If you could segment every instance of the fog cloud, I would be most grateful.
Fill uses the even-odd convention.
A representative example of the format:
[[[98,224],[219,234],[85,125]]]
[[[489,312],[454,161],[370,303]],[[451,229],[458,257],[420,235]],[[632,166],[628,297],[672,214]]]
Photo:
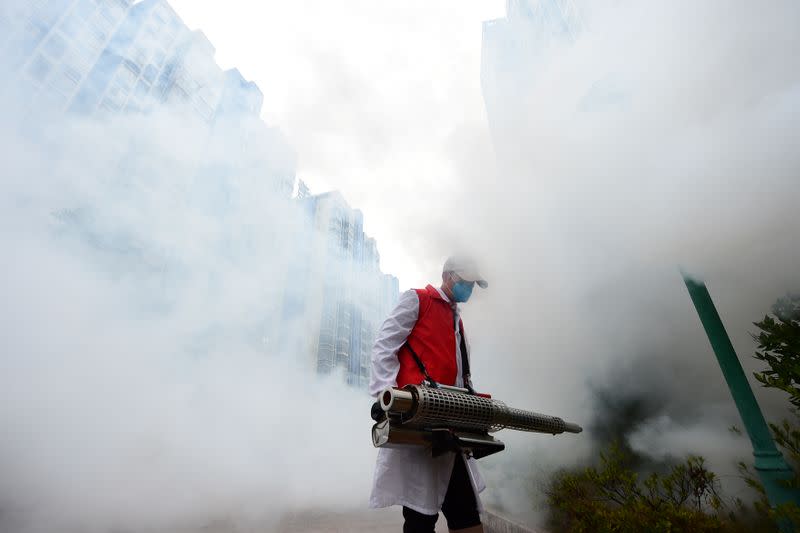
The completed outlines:
[[[382,93],[369,70],[320,52],[311,80],[335,91],[298,91],[282,115],[308,175],[325,174],[339,152],[348,157],[328,178],[375,224],[379,247],[388,242],[399,269],[437,281],[441,263],[452,249],[470,248],[483,262],[491,286],[463,308],[477,387],[514,406],[558,415],[586,426],[586,434],[555,437],[501,432],[508,451],[481,461],[491,484],[485,500],[514,514],[535,506],[528,490],[555,468],[585,463],[608,438],[626,438],[633,449],[659,462],[689,452],[708,454],[712,467],[725,474],[750,453],[748,442],[726,431],[739,418],[681,280],[679,266],[705,279],[747,372],[755,369],[749,332],[777,297],[800,286],[797,212],[800,159],[795,144],[800,107],[800,77],[796,64],[798,7],[793,3],[620,2],[586,6],[585,27],[574,43],[563,43],[533,62],[518,56],[529,82],[486,123],[476,100],[477,68],[467,89],[443,82],[445,71],[427,70],[416,81],[453,107],[464,106],[463,118],[431,111],[410,130],[406,113],[381,111],[404,101],[397,93]],[[363,396],[328,382],[309,383],[302,363],[272,345],[261,318],[286,284],[282,273],[292,255],[293,212],[256,172],[236,179],[209,172],[234,148],[168,113],[103,121],[55,121],[32,139],[10,121],[4,122],[0,148],[4,165],[1,233],[6,252],[2,268],[2,408],[0,519],[16,531],[47,531],[53,523],[97,531],[119,528],[177,530],[228,521],[243,527],[271,522],[290,508],[363,505],[369,488],[374,453],[369,446]],[[290,166],[294,155],[274,138],[260,148],[270,165]],[[769,419],[785,415],[785,398],[754,387]],[[413,54],[448,44],[418,35]],[[414,22],[401,17],[402,23],[376,26],[403,34]],[[429,123],[437,143],[417,141]]]
[[[556,453],[549,441],[535,441],[535,451],[518,454],[520,464],[532,460],[552,466],[569,465],[588,450],[585,439],[632,438],[640,452],[659,458],[693,451],[711,454],[712,466],[731,472],[733,459],[750,456],[746,438],[736,448],[725,428],[738,423],[738,416],[680,276],[679,266],[705,279],[746,369],[753,370],[751,331],[777,297],[800,285],[797,217],[800,159],[794,145],[800,109],[800,80],[791,51],[799,44],[789,21],[798,15],[795,4],[781,3],[766,10],[744,2],[721,4],[614,2],[593,11],[578,39],[533,62],[519,57],[517,64],[531,69],[531,82],[516,99],[496,103],[501,112],[490,116],[498,169],[490,179],[482,172],[492,155],[474,143],[458,154],[463,162],[462,214],[453,221],[451,232],[469,235],[486,260],[495,283],[484,299],[467,310],[476,351],[475,376],[487,375],[487,387],[503,393],[507,400],[568,416],[595,430],[579,439],[562,439]],[[785,416],[787,404],[780,394],[767,394],[753,384],[769,419]],[[612,91],[615,98],[598,98],[596,93]]]
[[[237,121],[237,136],[212,131],[177,108],[147,114],[86,118],[54,114],[46,124],[23,124],[19,117],[4,124],[0,135],[4,165],[1,236],[5,251],[0,286],[3,295],[0,372],[2,438],[0,442],[0,529],[7,531],[174,531],[204,528],[236,530],[273,527],[284,513],[297,509],[362,506],[369,488],[374,452],[369,442],[366,393],[343,386],[341,375],[317,379],[309,353],[284,350],[309,337],[304,323],[274,323],[292,286],[285,283],[301,240],[301,211],[279,186],[294,158],[276,133],[248,138],[260,143],[253,151],[242,150],[239,133],[256,125]],[[347,479],[352,492],[341,491],[341,479]]]

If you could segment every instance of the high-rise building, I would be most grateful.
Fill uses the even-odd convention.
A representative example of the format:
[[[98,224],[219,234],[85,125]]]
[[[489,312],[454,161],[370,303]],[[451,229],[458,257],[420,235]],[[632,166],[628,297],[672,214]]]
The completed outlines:
[[[120,26],[130,5],[131,0],[54,0],[46,2],[30,0],[26,2],[12,2],[0,12],[0,68],[3,74],[0,78],[0,93],[3,99],[23,108],[21,112],[41,110],[46,113],[66,109],[83,83]]]
[[[505,18],[483,22],[481,84],[491,130],[516,126],[518,121],[525,120],[524,114],[520,113],[547,64],[553,57],[558,48],[574,42],[583,31],[584,23],[575,0],[507,0]]]
[[[9,6],[0,6],[0,101],[13,102],[20,110],[22,120],[35,116],[46,119],[64,112],[82,116],[151,112],[165,107],[180,110],[208,128],[199,136],[202,156],[193,170],[193,186],[187,198],[198,210],[223,217],[236,210],[244,200],[264,201],[264,226],[253,225],[230,235],[220,232],[229,254],[246,253],[248,243],[279,243],[297,240],[292,263],[286,274],[284,299],[263,304],[264,346],[287,353],[307,354],[309,363],[323,375],[341,367],[350,384],[365,388],[369,380],[370,352],[376,330],[398,298],[398,279],[380,272],[377,243],[363,233],[363,213],[350,207],[337,191],[313,196],[303,182],[297,184],[297,197],[291,198],[295,185],[295,154],[279,130],[264,123],[260,117],[264,96],[258,87],[235,69],[224,71],[214,62],[215,49],[202,32],[189,30],[166,0],[16,0]],[[118,235],[105,235],[103,227],[90,227],[93,206],[69,206],[59,211],[59,219],[93,243],[118,242]],[[118,166],[119,172],[134,174],[143,170],[135,148]],[[295,235],[292,229],[297,218],[302,226]],[[243,200],[242,191],[252,196]],[[30,124],[47,123],[31,119]]]
[[[380,258],[375,240],[364,234],[362,212],[350,207],[339,192],[334,191],[297,200],[306,207],[309,225],[308,241],[293,278],[293,294],[287,301],[289,315],[298,317],[311,334],[306,344],[295,349],[308,354],[318,373],[327,374],[338,368],[342,369],[349,384],[358,387],[366,387],[369,381],[371,348],[378,328],[396,302],[399,294],[397,277],[381,273],[379,266]]]
[[[302,180],[298,180],[297,187],[296,198],[299,200],[303,200],[307,198],[311,195],[310,190],[306,183]]]
[[[215,49],[202,32],[189,30],[165,0],[144,0],[132,6],[95,65],[71,106],[71,110],[83,113],[91,113],[101,110],[114,112],[120,110],[135,111],[148,110],[165,103],[175,106],[184,106],[208,124],[212,121],[226,84],[226,76],[214,60]]]
[[[263,103],[263,94],[259,88],[254,82],[246,80],[239,71],[238,69],[234,68],[224,72],[224,85],[222,94],[217,109],[217,114],[221,116],[238,117],[247,115],[259,117]]]
[[[244,111],[258,117],[264,97],[255,84],[244,79],[236,69],[225,72],[214,61],[215,49],[202,32],[189,30],[177,14],[165,0],[60,0],[45,2],[29,0],[25,2],[14,1],[0,12],[0,94],[7,101],[13,101],[23,114],[37,112],[45,115],[67,110],[85,115],[99,112],[140,111],[149,110],[164,104],[185,108],[210,125],[220,113],[238,113]]]
[[[557,63],[567,49],[575,44],[587,31],[591,18],[592,3],[585,0],[507,0],[507,17],[483,22],[481,85],[490,128],[498,157],[511,161],[529,149],[518,145],[537,118],[533,111],[547,105],[548,101],[537,89],[544,84],[550,70],[558,70]],[[627,88],[617,72],[606,72],[585,87],[570,87],[568,92],[578,95],[574,110],[578,112],[618,112],[626,110],[631,100]]]

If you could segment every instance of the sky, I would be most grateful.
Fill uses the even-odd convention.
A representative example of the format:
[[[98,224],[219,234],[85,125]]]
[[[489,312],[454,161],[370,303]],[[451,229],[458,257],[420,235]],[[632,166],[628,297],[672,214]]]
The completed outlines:
[[[170,3],[190,28],[202,30],[216,47],[216,61],[224,68],[238,67],[245,77],[256,82],[264,93],[263,118],[283,131],[298,154],[297,175],[316,193],[338,188],[352,207],[364,211],[366,232],[377,240],[383,271],[399,276],[401,287],[422,286],[437,279],[440,266],[452,250],[428,242],[431,227],[409,234],[409,219],[424,216],[437,219],[436,208],[461,185],[448,147],[465,128],[488,135],[479,77],[482,21],[505,16],[505,1],[430,2],[420,1],[386,3],[363,1],[250,2],[238,0],[221,4],[209,1],[181,0]]]

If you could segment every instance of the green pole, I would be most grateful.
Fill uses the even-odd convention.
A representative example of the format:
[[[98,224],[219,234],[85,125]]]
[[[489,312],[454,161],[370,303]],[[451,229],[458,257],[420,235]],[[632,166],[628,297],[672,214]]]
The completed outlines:
[[[709,339],[753,447],[755,460],[754,466],[765,489],[768,500],[773,508],[784,503],[791,502],[800,505],[800,495],[797,491],[785,486],[780,481],[792,478],[793,472],[776,447],[767,424],[760,409],[727,333],[704,283],[694,280],[684,273],[683,278],[706,333]],[[786,524],[781,523],[781,530],[786,530]]]

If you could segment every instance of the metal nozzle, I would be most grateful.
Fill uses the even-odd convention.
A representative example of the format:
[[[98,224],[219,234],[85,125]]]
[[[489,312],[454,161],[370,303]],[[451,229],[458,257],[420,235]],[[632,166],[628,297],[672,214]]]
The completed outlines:
[[[391,388],[387,388],[381,393],[380,400],[380,404],[382,409],[387,412],[406,413],[412,410],[414,405],[414,401],[412,393],[408,391]]]

